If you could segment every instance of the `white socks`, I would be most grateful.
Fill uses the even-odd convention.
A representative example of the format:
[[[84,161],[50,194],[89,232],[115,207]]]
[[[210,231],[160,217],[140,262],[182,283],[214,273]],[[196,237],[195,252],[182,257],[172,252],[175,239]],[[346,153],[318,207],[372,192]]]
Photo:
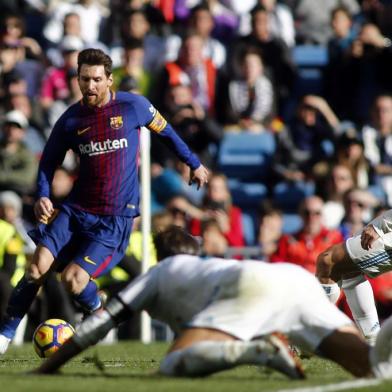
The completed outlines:
[[[336,304],[340,296],[340,291],[341,291],[337,283],[332,283],[334,284],[321,284],[328,298],[331,303]]]
[[[342,288],[344,291],[355,322],[367,340],[369,344],[374,344],[377,335],[380,329],[380,326],[372,288],[370,284],[362,274],[352,279],[346,279],[342,281]]]
[[[291,355],[286,345],[281,342],[278,338],[272,336],[262,340],[246,342],[242,341],[204,341],[196,343],[189,347],[171,352],[164,358],[160,366],[160,373],[170,376],[204,376],[219,371],[231,368],[238,365],[245,364],[265,365],[275,369],[283,373],[292,378],[300,378],[304,376],[300,365]]]
[[[380,331],[377,337],[375,346],[370,350],[370,361],[374,375],[379,378],[392,379],[392,316],[384,322]]]
[[[0,335],[0,355],[2,355],[6,352],[11,341],[11,339],[1,334]]]

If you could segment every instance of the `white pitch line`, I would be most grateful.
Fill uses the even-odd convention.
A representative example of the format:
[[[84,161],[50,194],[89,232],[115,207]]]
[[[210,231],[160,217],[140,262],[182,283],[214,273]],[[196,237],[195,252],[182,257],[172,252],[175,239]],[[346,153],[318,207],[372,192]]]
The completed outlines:
[[[279,390],[276,392],[296,392],[294,391],[301,392],[332,392],[345,390],[355,388],[362,388],[370,386],[375,386],[381,384],[383,380],[377,379],[357,379],[359,380],[340,382],[342,383],[337,383],[324,385],[305,388],[301,388],[285,389]]]

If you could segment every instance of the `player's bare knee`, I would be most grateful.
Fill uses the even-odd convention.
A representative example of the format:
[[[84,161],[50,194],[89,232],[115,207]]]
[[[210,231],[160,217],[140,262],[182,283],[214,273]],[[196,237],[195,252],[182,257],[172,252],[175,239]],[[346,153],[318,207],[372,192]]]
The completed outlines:
[[[65,286],[68,292],[74,295],[80,294],[86,286],[90,278],[86,271],[80,268],[72,268],[72,267],[64,270],[61,276],[61,279]]]
[[[41,266],[36,264],[32,264],[27,268],[26,272],[26,276],[28,280],[38,284],[41,284],[45,278],[46,274],[48,270],[45,268],[39,267]]]

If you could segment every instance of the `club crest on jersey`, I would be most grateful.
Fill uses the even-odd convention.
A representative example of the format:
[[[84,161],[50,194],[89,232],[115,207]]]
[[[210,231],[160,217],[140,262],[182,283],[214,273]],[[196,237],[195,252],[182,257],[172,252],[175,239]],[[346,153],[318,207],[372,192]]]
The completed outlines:
[[[123,120],[122,116],[116,116],[114,117],[110,117],[110,126],[111,128],[116,130],[122,128],[123,126]]]

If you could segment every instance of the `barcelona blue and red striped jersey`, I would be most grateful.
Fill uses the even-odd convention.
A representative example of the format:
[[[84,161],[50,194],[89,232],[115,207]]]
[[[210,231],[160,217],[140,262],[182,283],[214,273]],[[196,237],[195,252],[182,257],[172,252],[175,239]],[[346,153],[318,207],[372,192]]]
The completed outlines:
[[[69,196],[65,203],[94,214],[111,215],[136,216],[139,212],[138,154],[139,148],[139,129],[144,126],[161,136],[163,141],[170,146],[181,160],[193,169],[200,167],[200,162],[168,123],[145,97],[127,92],[111,93],[111,100],[103,107],[91,108],[79,102],[69,107],[56,123],[45,147],[40,163],[37,184],[38,197],[50,197],[50,185],[52,181],[55,169],[63,162],[66,152],[71,148],[80,158],[80,164],[79,175]]]

